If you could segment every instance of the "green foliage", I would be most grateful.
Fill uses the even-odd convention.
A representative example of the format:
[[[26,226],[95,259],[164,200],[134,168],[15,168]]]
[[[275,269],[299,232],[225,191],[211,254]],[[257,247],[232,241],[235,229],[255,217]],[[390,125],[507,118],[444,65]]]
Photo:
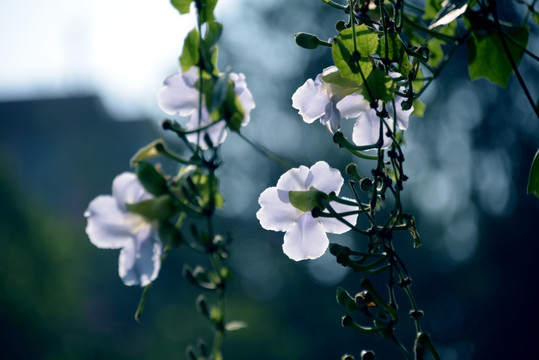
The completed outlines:
[[[539,198],[539,150],[538,150],[534,158],[530,171],[528,184],[527,191],[528,194],[532,194],[532,193],[537,197]]]
[[[190,9],[190,6],[193,1],[194,0],[171,0],[171,2],[172,6],[178,10],[180,14],[185,14],[189,13]]]
[[[332,53],[334,62],[343,77],[361,84],[363,83],[363,77],[367,78],[372,70],[372,65],[369,59],[370,55],[376,52],[378,45],[378,36],[370,30],[364,24],[356,27],[354,35],[352,27],[344,30],[336,37],[332,46]],[[356,47],[354,47],[354,37]]]
[[[157,196],[168,193],[168,189],[166,180],[163,175],[156,170],[154,166],[146,162],[139,162],[136,171],[137,176],[139,180],[145,189],[150,193]]]
[[[376,100],[381,100],[385,102],[391,101],[394,97],[394,83],[391,77],[390,77],[383,71],[375,67],[366,81],[366,86],[364,86],[363,93],[364,97],[370,102]]]
[[[199,37],[199,33],[196,28],[195,28],[190,31],[185,39],[182,53],[179,59],[180,64],[182,72],[186,72],[193,66],[197,65],[199,62],[199,48],[200,42]]]
[[[168,220],[164,220],[159,222],[158,231],[159,238],[167,245],[172,247],[176,247],[183,243],[183,238],[181,234],[176,227],[171,224]]]
[[[423,117],[426,109],[426,105],[420,100],[416,98],[415,100],[414,98],[413,105],[414,109],[412,113],[412,115],[416,116],[417,117]]]
[[[429,20],[433,19],[442,8],[441,4],[443,0],[427,0],[425,3],[425,7],[424,12],[423,19],[428,20]]]
[[[245,113],[240,100],[236,94],[234,89],[234,85],[231,80],[227,89],[227,93],[226,100],[223,105],[224,118],[227,122],[227,127],[233,131],[239,131],[241,127],[242,123],[244,119]]]
[[[391,33],[387,35],[382,35],[379,42],[379,47],[378,52],[381,58],[385,59],[386,58],[392,62],[396,62],[398,66],[398,70],[402,75],[407,76],[412,68],[412,64],[410,62],[406,53],[404,45],[399,35],[395,33]]]
[[[506,54],[499,33],[494,31],[485,33],[483,29],[475,28],[473,22],[471,25],[473,30],[468,42],[469,52],[468,61],[469,65],[468,67],[471,79],[473,80],[484,77],[506,89],[510,77],[514,70],[507,56],[511,56],[517,66],[521,59],[528,42],[528,28],[522,26],[504,27],[504,34],[510,54]],[[510,38],[519,45],[514,44],[509,38]]]
[[[162,195],[151,199],[142,201],[137,203],[131,204],[126,204],[127,210],[140,215],[151,221],[156,220],[167,220],[174,216],[178,210],[174,203],[174,202],[170,195]]]
[[[201,6],[200,13],[201,21],[202,23],[211,22],[215,20],[215,17],[213,13],[217,3],[217,0],[196,0],[196,1],[200,2]]]

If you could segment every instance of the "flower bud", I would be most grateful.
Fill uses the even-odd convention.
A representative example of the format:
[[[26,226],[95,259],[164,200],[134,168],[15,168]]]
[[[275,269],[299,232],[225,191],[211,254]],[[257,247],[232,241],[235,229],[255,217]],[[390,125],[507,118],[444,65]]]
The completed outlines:
[[[373,360],[375,359],[375,355],[373,351],[367,350],[362,350],[361,355],[361,360]]]
[[[321,40],[314,35],[302,32],[300,33],[296,33],[295,36],[295,40],[296,44],[303,48],[308,49],[314,49],[318,47],[321,43]]]

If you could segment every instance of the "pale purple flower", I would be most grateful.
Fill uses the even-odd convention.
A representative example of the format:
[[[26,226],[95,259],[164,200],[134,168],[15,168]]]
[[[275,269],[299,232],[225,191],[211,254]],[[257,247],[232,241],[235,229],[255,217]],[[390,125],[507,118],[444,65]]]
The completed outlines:
[[[355,118],[356,122],[353,128],[352,141],[358,146],[366,146],[375,145],[379,140],[381,121],[375,110],[371,108],[363,96],[357,93],[357,89],[324,81],[324,77],[336,74],[339,70],[334,66],[330,66],[317,76],[315,80],[309,79],[292,95],[292,106],[297,109],[305,122],[311,123],[318,119],[332,133],[339,131],[341,126],[341,119]],[[397,127],[401,130],[406,130],[409,123],[409,117],[414,108],[404,111],[402,105],[404,98],[396,95],[395,102],[397,121]],[[392,142],[392,138],[387,136],[387,125],[392,131],[393,125],[393,107],[390,102],[387,106],[388,115],[383,126],[383,149],[388,148]],[[390,72],[391,77],[400,77],[400,73]],[[382,109],[381,104],[377,110]]]
[[[199,75],[199,69],[194,66],[185,73],[180,72],[170,76],[164,81],[164,85],[159,91],[157,96],[159,105],[164,112],[170,115],[177,115],[190,118],[186,125],[186,130],[193,130],[210,124],[212,120],[209,115],[204,97],[200,111],[200,120],[199,115],[200,92],[196,87]],[[234,90],[240,101],[245,114],[241,125],[244,126],[250,121],[250,112],[256,107],[251,93],[247,88],[244,74],[229,73],[229,77],[234,83]],[[214,146],[221,144],[225,139],[227,135],[226,125],[225,121],[218,121],[213,125],[197,134],[197,133],[188,134],[187,139],[192,143],[197,144],[203,149],[207,149],[208,147],[204,140],[206,133]]]
[[[325,161],[319,161],[310,168],[303,166],[289,170],[280,177],[275,188],[271,187],[263,191],[258,200],[261,208],[256,215],[264,229],[285,232],[283,250],[288,257],[296,261],[317,258],[324,254],[329,244],[327,233],[341,234],[351,229],[335,218],[320,217],[314,218],[310,211],[302,211],[290,203],[289,191],[307,191],[312,187],[324,193],[334,192],[338,194],[344,181],[339,171],[330,167]],[[338,213],[357,210],[357,207],[341,204],[333,201],[329,204]],[[345,220],[352,224],[356,224],[357,214],[345,216]]]
[[[374,145],[378,142],[380,135],[380,126],[383,125],[382,131],[383,141],[382,149],[384,149],[389,147],[392,143],[392,138],[387,136],[387,128],[385,124],[382,124],[380,119],[375,109],[370,108],[361,114],[354,125],[352,133],[352,142],[358,146],[365,146]],[[385,121],[392,131],[393,121],[391,117],[385,119]],[[374,150],[373,148],[368,150]]]
[[[119,276],[126,285],[135,285],[146,286],[156,279],[160,270],[163,247],[162,243],[158,237],[156,229],[153,224],[140,215],[130,212],[126,208],[126,204],[131,204],[150,199],[153,197],[146,191],[133,173],[126,172],[119,175],[114,179],[112,187],[112,195],[100,195],[91,201],[85,213],[87,220],[86,232],[92,244],[102,249],[121,249],[119,260]]]
[[[331,133],[335,133],[340,129],[341,123],[341,119],[356,118],[368,108],[368,104],[362,95],[355,93],[354,89],[339,85],[325,82],[322,78],[335,73],[339,71],[334,65],[327,68],[313,80],[309,79],[299,88],[295,92],[292,97],[292,106],[296,108],[306,123],[312,123],[319,118],[322,124],[326,126]]]

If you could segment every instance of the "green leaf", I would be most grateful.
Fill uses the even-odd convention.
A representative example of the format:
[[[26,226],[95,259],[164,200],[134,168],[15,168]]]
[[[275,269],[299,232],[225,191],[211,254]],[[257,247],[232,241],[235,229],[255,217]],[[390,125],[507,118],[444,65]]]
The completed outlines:
[[[423,17],[423,19],[428,20],[429,20],[433,19],[442,8],[441,4],[443,0],[427,0],[425,3],[425,9]]]
[[[139,180],[145,189],[150,193],[157,196],[168,193],[168,188],[167,183],[165,179],[162,174],[157,171],[154,166],[146,162],[139,162],[136,171],[137,176]]]
[[[214,87],[213,85],[213,90],[210,96],[206,96],[206,99],[210,99],[210,105],[208,109],[210,113],[216,109],[222,106],[227,98],[229,89],[230,86],[234,86],[233,82],[230,80],[228,74],[220,74],[216,81]]]
[[[432,67],[436,68],[444,58],[444,54],[442,46],[445,42],[445,41],[435,38],[431,38],[431,39],[427,41],[427,46],[429,50],[429,58],[428,62]]]
[[[291,204],[296,208],[302,211],[307,212],[312,210],[316,207],[323,208],[321,201],[322,198],[330,199],[327,194],[320,191],[313,187],[311,187],[306,191],[289,191],[289,199]]]
[[[185,39],[182,53],[179,60],[181,66],[182,72],[186,72],[193,66],[197,65],[199,62],[199,44],[200,46],[199,34],[196,28],[195,28],[190,31]]]
[[[348,95],[354,92],[359,89],[359,85],[356,81],[347,79],[343,77],[339,71],[330,72],[325,74],[323,72],[321,79],[326,83],[337,85],[341,86],[345,92],[343,95]]]
[[[239,131],[242,125],[245,116],[245,112],[239,98],[236,94],[234,88],[234,83],[231,81],[229,81],[226,100],[223,105],[223,112],[224,118],[227,122],[227,126],[233,131]]]
[[[212,21],[207,24],[207,28],[206,33],[204,39],[204,45],[209,48],[213,46],[217,43],[221,36],[223,28],[222,24],[218,22]]]
[[[532,16],[536,24],[539,24],[539,13],[535,12],[533,12]]]
[[[128,211],[138,214],[142,216],[151,221],[156,220],[167,220],[174,216],[177,211],[172,198],[168,195],[162,195],[155,198],[132,204],[125,204]]]
[[[342,31],[335,39],[332,46],[332,53],[334,62],[343,77],[356,82],[360,85],[363,81],[362,72],[365,79],[368,77],[373,67],[369,59],[370,55],[376,52],[378,45],[378,36],[362,24],[356,27],[354,35],[353,29],[349,28]],[[358,55],[354,51],[354,37],[355,37]]]
[[[394,97],[394,83],[391,77],[390,77],[383,71],[375,67],[367,79],[366,84],[367,86],[364,86],[363,93],[366,100],[370,102],[379,99],[385,102],[391,101]],[[366,90],[368,85],[370,92]]]
[[[171,2],[172,6],[178,10],[180,14],[185,14],[189,13],[190,9],[190,5],[193,0],[171,0]]]
[[[347,309],[347,311],[351,313],[357,310],[357,305],[354,299],[350,296],[348,292],[340,287],[338,287],[337,290],[336,297],[337,301],[339,304]]]
[[[167,220],[164,220],[159,222],[158,230],[159,238],[167,245],[174,247],[176,247],[183,243],[183,239],[181,234],[178,229]]]
[[[468,61],[468,67],[471,79],[473,80],[484,77],[506,89],[510,77],[513,72],[512,66],[505,51],[499,33],[495,32],[485,35],[478,31],[473,31],[471,36],[468,41],[469,52]],[[506,38],[506,42],[511,56],[517,66],[521,59],[528,42],[528,27],[505,27],[505,36],[510,37],[517,43],[520,44],[520,48],[511,41]]]
[[[202,23],[209,22],[211,22],[215,20],[214,14],[213,13],[217,3],[217,0],[201,0],[201,12],[200,12]]]
[[[399,35],[395,33],[390,34],[382,36],[379,42],[379,48],[378,52],[381,58],[386,58],[393,62],[396,62],[398,65],[399,72],[403,75],[407,77],[413,65],[410,62],[406,53],[404,45]]]
[[[532,193],[537,197],[539,198],[539,149],[535,155],[535,156],[531,166],[528,184],[527,191],[528,194],[532,194]]]
[[[415,100],[414,98],[413,105],[414,109],[412,113],[412,115],[419,117],[423,117],[426,109],[426,105],[420,100],[416,98]]]
[[[157,157],[164,154],[159,150],[165,148],[164,140],[161,138],[159,138],[147,145],[138,150],[130,160],[130,166],[136,166],[140,162],[147,159]]]

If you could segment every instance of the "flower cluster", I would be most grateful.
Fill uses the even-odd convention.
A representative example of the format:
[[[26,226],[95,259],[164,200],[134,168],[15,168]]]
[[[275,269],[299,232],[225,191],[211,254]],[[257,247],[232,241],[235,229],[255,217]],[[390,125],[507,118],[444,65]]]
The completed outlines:
[[[134,173],[125,172],[119,175],[113,180],[112,195],[100,195],[91,201],[85,213],[87,220],[86,232],[90,240],[96,247],[106,249],[121,249],[119,260],[119,274],[125,285],[135,285],[146,286],[156,279],[160,270],[163,247],[162,243],[158,236],[155,224],[148,221],[143,217],[127,210],[126,204],[133,204],[152,198],[152,195],[145,190]]]
[[[203,127],[203,130],[191,133],[187,135],[187,139],[194,144],[198,144],[204,151],[209,146],[202,140],[207,135],[214,146],[223,143],[227,135],[227,123],[221,119],[216,120],[212,119],[203,95],[201,96],[197,83],[199,79],[199,68],[193,66],[188,71],[183,73],[180,69],[179,73],[172,75],[165,79],[164,85],[159,91],[157,97],[160,108],[166,113],[170,115],[178,115],[184,117],[189,117],[186,127],[186,131],[192,131]],[[234,92],[239,99],[244,112],[244,116],[241,126],[247,125],[250,120],[250,113],[255,107],[253,97],[246,85],[244,74],[229,73],[228,77],[234,82]]]

